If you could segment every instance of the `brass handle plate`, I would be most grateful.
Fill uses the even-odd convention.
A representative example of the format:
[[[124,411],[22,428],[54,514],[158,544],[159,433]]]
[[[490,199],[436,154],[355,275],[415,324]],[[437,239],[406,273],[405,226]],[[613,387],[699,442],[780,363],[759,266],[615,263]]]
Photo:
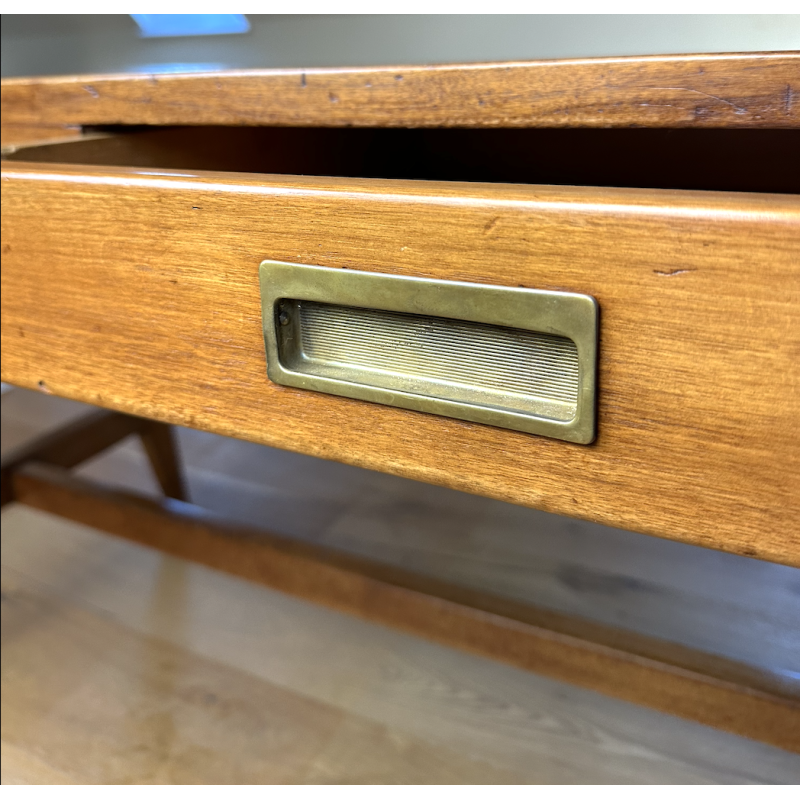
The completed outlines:
[[[429,279],[268,261],[260,265],[262,316],[268,375],[274,383],[517,430],[584,444],[594,441],[598,313],[597,301],[588,295]]]

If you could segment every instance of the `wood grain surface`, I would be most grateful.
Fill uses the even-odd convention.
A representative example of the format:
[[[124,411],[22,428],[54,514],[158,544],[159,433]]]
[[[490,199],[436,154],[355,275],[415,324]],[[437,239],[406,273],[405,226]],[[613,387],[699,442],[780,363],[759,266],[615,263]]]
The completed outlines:
[[[3,170],[2,380],[123,411],[410,477],[549,511],[794,565],[800,563],[800,443],[795,432],[799,400],[800,288],[797,281],[800,199],[784,196],[393,182],[207,174],[198,175],[17,164]],[[597,442],[583,446],[273,385],[266,379],[257,273],[263,258],[399,274],[589,293],[597,298],[601,311]]]
[[[3,124],[34,124],[106,125],[110,124],[347,126],[540,127],[792,127],[800,126],[800,103],[797,98],[800,75],[800,54],[794,52],[753,54],[657,56],[443,66],[251,71],[204,74],[95,76],[9,79],[2,82]]]

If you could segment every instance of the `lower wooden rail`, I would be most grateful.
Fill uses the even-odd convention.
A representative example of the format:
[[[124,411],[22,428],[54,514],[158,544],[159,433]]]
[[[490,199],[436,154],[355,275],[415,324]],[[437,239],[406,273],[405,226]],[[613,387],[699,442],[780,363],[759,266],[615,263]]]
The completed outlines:
[[[16,501],[207,566],[212,567],[292,595],[442,643],[639,704],[800,753],[800,687],[796,681],[686,648],[493,596],[264,531],[232,525],[194,505],[168,498],[158,501],[102,487],[72,475],[63,466],[21,458],[4,468],[9,494]]]

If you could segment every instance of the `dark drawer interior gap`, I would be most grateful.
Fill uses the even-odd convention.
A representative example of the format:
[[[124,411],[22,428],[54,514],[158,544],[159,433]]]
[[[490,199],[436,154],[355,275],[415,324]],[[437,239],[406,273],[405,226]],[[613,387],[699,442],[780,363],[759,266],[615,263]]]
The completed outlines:
[[[83,141],[18,148],[5,156],[18,160],[135,167],[369,178],[511,183],[795,193],[800,190],[800,131],[748,129],[492,129],[322,128],[197,126],[176,128],[118,127],[96,129]]]

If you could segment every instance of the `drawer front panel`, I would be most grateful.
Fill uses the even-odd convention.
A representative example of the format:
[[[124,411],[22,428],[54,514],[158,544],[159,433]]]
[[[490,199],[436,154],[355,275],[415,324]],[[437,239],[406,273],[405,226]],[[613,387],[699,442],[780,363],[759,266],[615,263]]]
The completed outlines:
[[[87,402],[397,474],[579,518],[787,563],[800,564],[800,449],[795,425],[800,409],[800,279],[800,200],[783,196],[296,178],[17,164],[3,170],[2,380]],[[589,446],[274,384],[267,377],[261,323],[259,265],[264,259],[428,278],[589,294],[600,306],[597,439]]]

